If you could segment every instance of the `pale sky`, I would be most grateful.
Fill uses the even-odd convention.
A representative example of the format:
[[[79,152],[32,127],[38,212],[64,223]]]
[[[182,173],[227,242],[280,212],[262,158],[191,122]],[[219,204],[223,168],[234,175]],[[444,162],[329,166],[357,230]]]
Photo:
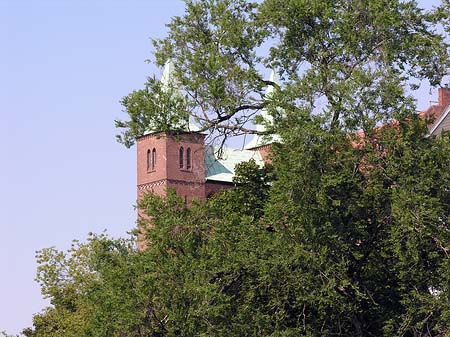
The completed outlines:
[[[55,246],[59,249],[67,249],[73,239],[84,240],[89,232],[100,232],[105,229],[114,237],[125,236],[134,226],[135,217],[136,181],[135,149],[126,149],[115,141],[114,118],[125,118],[118,100],[135,89],[141,88],[147,76],[160,75],[160,71],[143,61],[152,57],[151,38],[164,36],[166,24],[171,16],[182,14],[183,2],[176,0],[0,0],[0,155],[0,330],[16,333],[31,325],[32,314],[39,312],[46,304],[34,279],[36,271],[35,251],[46,247]],[[437,92],[424,90],[419,102],[420,108],[425,108],[430,100],[435,100]],[[422,0],[422,4],[428,6],[439,2]]]

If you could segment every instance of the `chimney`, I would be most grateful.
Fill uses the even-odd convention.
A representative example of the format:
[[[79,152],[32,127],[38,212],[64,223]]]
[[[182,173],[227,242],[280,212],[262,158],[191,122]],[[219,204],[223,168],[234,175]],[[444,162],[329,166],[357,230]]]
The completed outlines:
[[[450,105],[450,88],[446,87],[442,88],[439,88],[438,91],[438,102],[439,106],[446,106]]]

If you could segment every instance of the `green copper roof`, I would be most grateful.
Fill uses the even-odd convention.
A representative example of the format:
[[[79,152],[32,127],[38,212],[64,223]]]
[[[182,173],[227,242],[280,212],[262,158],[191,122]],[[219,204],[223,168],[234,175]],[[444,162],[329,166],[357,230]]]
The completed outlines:
[[[211,146],[207,146],[205,150],[206,178],[208,180],[226,182],[232,182],[235,166],[239,163],[248,161],[254,159],[258,165],[263,166],[264,162],[259,152],[257,151],[224,148],[220,157],[217,156],[218,148]]]
[[[263,136],[255,134],[249,143],[245,147],[245,149],[250,149],[280,141],[280,137],[277,135],[271,135]],[[273,120],[272,116],[268,113],[266,109],[262,109],[260,117],[261,116],[266,123],[272,124]],[[274,91],[274,85],[269,85],[266,90],[265,95],[266,98],[270,98]],[[272,70],[270,75],[269,80],[270,81],[277,84],[279,83],[277,76],[274,70]],[[265,126],[261,124],[256,124],[256,131],[261,132],[267,131],[266,130]]]

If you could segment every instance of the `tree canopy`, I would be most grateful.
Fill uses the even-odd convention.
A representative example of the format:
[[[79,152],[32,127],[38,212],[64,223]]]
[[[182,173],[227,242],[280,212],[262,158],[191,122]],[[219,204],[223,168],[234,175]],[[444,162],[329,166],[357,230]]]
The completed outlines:
[[[226,138],[244,133],[255,133],[254,124],[262,107],[273,117],[263,134],[277,133],[283,141],[272,146],[272,164],[260,169],[253,161],[237,166],[234,188],[188,206],[173,190],[165,197],[148,194],[141,200],[140,209],[151,217],[152,226],[147,230],[148,249],[137,253],[132,241],[93,234],[86,243],[76,243],[68,253],[46,248],[38,254],[38,281],[52,305],[34,317],[34,327],[23,332],[29,337],[78,336],[104,337],[181,336],[450,336],[450,136],[428,137],[426,121],[418,117],[410,91],[423,81],[442,86],[450,70],[446,34],[450,29],[448,0],[430,12],[420,9],[415,1],[381,0],[283,0],[248,1],[240,0],[187,0],[184,16],[171,18],[167,38],[155,41],[155,62],[160,65],[171,59],[175,66],[176,90],[163,89],[161,83],[151,78],[144,88],[127,95],[122,102],[130,120],[116,122],[123,132],[119,140],[129,147],[150,128],[169,130],[189,117],[213,137]],[[264,80],[264,66],[275,69],[281,80],[279,84]],[[263,92],[269,84],[275,87],[274,94],[265,99]]]
[[[414,101],[405,89],[406,85],[415,90],[422,80],[434,86],[442,84],[443,77],[449,73],[448,43],[440,32],[444,28],[448,30],[448,1],[432,11],[421,10],[415,1],[383,0],[368,1],[360,0],[317,1],[301,0],[284,1],[272,0],[257,2],[241,0],[215,0],[211,1],[185,1],[186,9],[183,16],[173,18],[167,26],[169,30],[166,38],[154,40],[156,64],[161,66],[168,60],[172,60],[177,85],[184,96],[183,104],[175,111],[160,104],[161,94],[154,78],[150,78],[144,89],[138,90],[125,97],[122,102],[130,117],[129,121],[117,121],[117,126],[124,129],[118,139],[129,147],[148,127],[148,123],[161,121],[163,114],[189,116],[200,128],[214,137],[225,138],[246,133],[256,133],[253,123],[264,106],[275,118],[275,128],[277,128],[281,109],[287,113],[321,116],[324,127],[337,128],[350,132],[363,129],[367,132],[378,122],[392,120],[415,112]],[[269,85],[278,85],[265,79],[266,68],[274,69],[280,76],[282,84],[270,100],[264,100],[264,89]],[[163,130],[168,126],[163,121],[156,125]]]

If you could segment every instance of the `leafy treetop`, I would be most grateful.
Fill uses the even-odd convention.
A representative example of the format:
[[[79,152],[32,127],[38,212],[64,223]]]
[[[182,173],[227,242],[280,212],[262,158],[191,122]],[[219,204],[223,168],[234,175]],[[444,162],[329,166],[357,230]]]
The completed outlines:
[[[401,118],[415,113],[414,99],[405,92],[406,83],[415,89],[420,81],[428,80],[432,86],[442,84],[443,77],[449,73],[448,43],[438,29],[441,25],[448,30],[448,1],[430,11],[421,10],[415,1],[383,0],[366,1],[362,0],[285,1],[267,0],[259,2],[240,0],[187,1],[185,15],[172,18],[166,38],[154,40],[156,64],[161,66],[169,59],[174,62],[177,82],[184,94],[183,99],[170,94],[163,95],[155,78],[149,79],[144,89],[133,92],[121,101],[130,119],[116,122],[123,131],[118,140],[130,147],[150,126],[162,130],[169,129],[179,121],[189,117],[214,139],[258,132],[253,126],[262,108],[266,108],[274,118],[274,125],[259,133],[276,133],[283,116],[290,114],[321,117],[323,129],[339,128],[347,132],[363,129],[367,133],[378,123]],[[270,99],[264,99],[264,87],[276,84],[264,79],[264,67],[275,68],[284,83]]]

